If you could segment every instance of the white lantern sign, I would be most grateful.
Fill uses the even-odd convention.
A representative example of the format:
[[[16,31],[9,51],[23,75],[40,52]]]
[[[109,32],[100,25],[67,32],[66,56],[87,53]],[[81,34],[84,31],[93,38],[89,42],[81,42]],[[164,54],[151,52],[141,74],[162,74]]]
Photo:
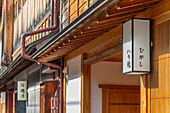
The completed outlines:
[[[150,72],[150,20],[146,19],[136,19],[134,18],[129,20],[123,24],[123,74],[132,74],[136,75],[141,74],[148,74],[146,73]]]
[[[1,104],[5,104],[6,102],[6,92],[1,92]]]
[[[18,81],[18,85],[17,83],[18,87],[18,91],[17,100],[20,101],[26,101],[27,99],[27,81]]]

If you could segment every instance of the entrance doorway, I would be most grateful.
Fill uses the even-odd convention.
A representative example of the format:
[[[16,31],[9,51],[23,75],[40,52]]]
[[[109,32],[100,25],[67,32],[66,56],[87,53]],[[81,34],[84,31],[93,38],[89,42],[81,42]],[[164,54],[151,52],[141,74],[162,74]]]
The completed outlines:
[[[95,63],[91,65],[91,113],[140,113],[140,76],[136,75],[123,75],[122,72],[122,62],[120,58],[120,60],[115,58],[111,58],[106,60]],[[100,109],[95,109],[98,108]]]

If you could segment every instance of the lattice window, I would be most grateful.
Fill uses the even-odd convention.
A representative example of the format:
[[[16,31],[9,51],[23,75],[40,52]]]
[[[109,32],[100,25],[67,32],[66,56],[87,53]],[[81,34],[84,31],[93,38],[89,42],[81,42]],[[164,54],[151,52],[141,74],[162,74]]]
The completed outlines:
[[[27,109],[27,113],[40,113],[40,87],[41,86],[38,85],[28,88],[28,94]]]
[[[61,15],[62,19],[61,20],[61,25],[62,29],[64,28],[75,19],[80,15],[87,9],[89,5],[87,4],[89,4],[89,0],[62,0],[62,5],[61,3],[62,8]]]

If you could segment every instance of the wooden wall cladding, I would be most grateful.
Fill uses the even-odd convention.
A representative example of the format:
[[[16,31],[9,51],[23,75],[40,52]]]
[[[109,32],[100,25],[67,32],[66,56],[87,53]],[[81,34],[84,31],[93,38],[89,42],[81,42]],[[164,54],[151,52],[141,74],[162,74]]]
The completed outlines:
[[[51,12],[50,8],[51,0],[27,0],[24,4],[22,1],[23,5],[21,5],[21,9],[19,11],[18,6],[18,5],[17,1],[14,5],[15,9],[15,11],[14,13],[16,14],[14,18],[14,22],[13,39],[13,48],[14,46],[13,61],[20,53],[20,48],[19,43],[20,45],[20,40],[21,36],[24,32],[31,31],[48,27],[51,25]],[[47,34],[50,32],[48,32],[46,33],[39,34],[29,37],[27,37],[26,44],[26,46],[31,43],[41,38]]]
[[[169,105],[170,103],[170,67],[169,69],[170,60],[169,55],[170,57],[170,22],[169,20],[153,27],[153,56],[152,67],[153,65],[151,76],[151,113],[169,113],[170,111]]]
[[[1,103],[1,97],[0,99],[0,113],[6,113],[6,105]]]
[[[98,87],[102,88],[102,113],[140,113],[140,88],[135,86],[104,86],[102,86],[102,85]]]

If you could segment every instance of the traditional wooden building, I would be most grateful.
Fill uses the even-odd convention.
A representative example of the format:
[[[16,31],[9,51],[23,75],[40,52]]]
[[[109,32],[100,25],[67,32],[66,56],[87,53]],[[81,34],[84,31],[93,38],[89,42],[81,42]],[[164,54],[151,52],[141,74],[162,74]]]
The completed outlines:
[[[0,31],[1,35],[1,64],[0,87],[1,94],[0,113],[58,113],[146,113],[170,113],[169,102],[169,58],[170,34],[169,30],[170,24],[169,22],[170,0],[16,0],[12,1],[8,0],[2,0],[2,6],[1,27]],[[124,69],[123,52],[124,47],[123,43],[125,39],[124,23],[134,18],[148,20],[150,20],[148,31],[142,34],[149,34],[150,41],[147,41],[144,45],[149,44],[149,53],[150,57],[149,67],[149,73],[135,73],[135,75],[123,74]],[[143,24],[133,25],[132,35],[135,35],[133,30],[143,27]],[[25,87],[20,87],[24,85],[28,85]],[[130,32],[131,28],[127,28]],[[135,53],[136,57],[139,55]]]

